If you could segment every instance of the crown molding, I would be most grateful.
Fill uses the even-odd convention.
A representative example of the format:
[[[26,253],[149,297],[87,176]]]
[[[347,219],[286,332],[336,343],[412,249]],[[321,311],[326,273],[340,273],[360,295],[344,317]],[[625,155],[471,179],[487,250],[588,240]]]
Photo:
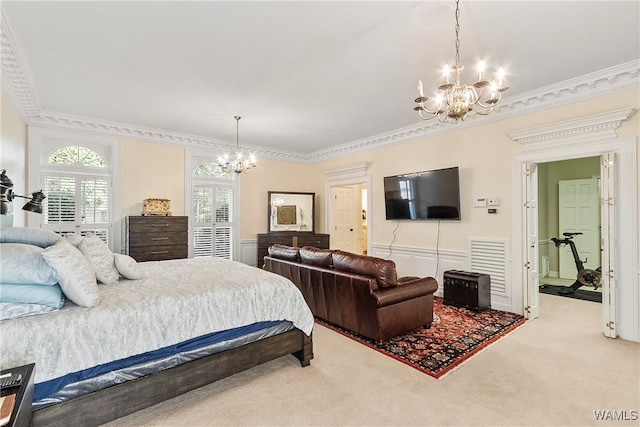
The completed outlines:
[[[4,4],[0,5],[0,37],[1,55],[1,84],[9,96],[25,123],[29,123],[29,119],[38,115],[40,110],[37,96],[33,90],[34,86],[28,64],[23,60],[24,56],[16,42],[12,25],[8,18]]]
[[[640,59],[551,85],[510,98],[504,98],[502,103],[488,116],[470,116],[463,122],[424,122],[311,153],[303,153],[274,150],[267,147],[245,146],[259,157],[278,160],[306,163],[315,163],[373,149],[445,133],[509,118],[557,106],[605,95],[640,86]],[[26,124],[39,126],[113,135],[121,137],[140,139],[155,142],[231,150],[235,150],[235,143],[192,135],[175,133],[164,130],[138,127],[130,124],[114,123],[44,111],[40,109],[29,68],[20,49],[5,10],[2,5],[1,33],[2,61],[2,86],[7,92]]]
[[[551,85],[510,98],[504,98],[501,104],[488,116],[473,115],[460,122],[451,121],[442,123],[436,121],[410,126],[379,135],[330,148],[310,154],[307,158],[313,162],[317,162],[375,148],[397,144],[405,142],[506,119],[554,107],[622,91],[640,86],[640,60],[635,60],[626,63]]]

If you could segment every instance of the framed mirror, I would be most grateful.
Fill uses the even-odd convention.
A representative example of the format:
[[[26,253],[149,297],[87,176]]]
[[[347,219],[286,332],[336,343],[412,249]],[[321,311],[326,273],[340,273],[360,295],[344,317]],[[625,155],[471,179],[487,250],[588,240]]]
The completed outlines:
[[[314,222],[315,202],[315,193],[286,192],[268,191],[268,232],[315,232]]]

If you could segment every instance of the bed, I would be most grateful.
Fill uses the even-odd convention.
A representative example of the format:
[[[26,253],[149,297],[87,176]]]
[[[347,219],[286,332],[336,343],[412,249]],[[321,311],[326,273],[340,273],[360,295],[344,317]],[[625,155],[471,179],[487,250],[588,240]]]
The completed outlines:
[[[0,368],[5,369],[35,362],[33,425],[100,425],[241,371],[285,355],[294,354],[305,367],[313,357],[311,333],[313,325],[313,317],[301,294],[291,282],[280,276],[236,262],[214,258],[203,258],[137,263],[126,256],[105,251],[105,245],[89,237],[68,239],[40,230],[23,229],[17,230],[0,230],[0,256],[2,264],[0,290],[2,353]],[[54,288],[59,285],[63,302],[59,307],[49,301],[17,301],[10,298],[11,290],[17,288],[25,296],[28,283],[15,284],[7,281],[33,281],[33,277],[21,277],[37,270],[47,271],[47,266],[56,274],[45,279],[38,277],[40,287]],[[22,261],[11,264],[17,250]],[[25,257],[24,247],[35,253]],[[8,277],[13,269],[17,277]]]

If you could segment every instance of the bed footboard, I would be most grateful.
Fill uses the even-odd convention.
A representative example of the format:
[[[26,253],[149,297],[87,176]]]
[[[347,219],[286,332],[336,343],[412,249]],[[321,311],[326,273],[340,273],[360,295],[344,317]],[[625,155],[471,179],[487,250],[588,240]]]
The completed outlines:
[[[72,425],[97,426],[138,411],[234,374],[288,354],[293,354],[299,359],[302,366],[308,366],[313,356],[312,338],[297,329],[287,332],[195,360],[148,376],[123,383],[80,397],[34,411],[32,422],[32,426],[68,426]]]

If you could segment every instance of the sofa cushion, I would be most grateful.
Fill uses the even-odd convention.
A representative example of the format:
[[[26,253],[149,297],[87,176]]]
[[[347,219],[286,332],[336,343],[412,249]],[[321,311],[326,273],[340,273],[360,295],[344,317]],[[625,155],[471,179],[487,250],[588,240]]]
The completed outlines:
[[[397,286],[397,277],[396,266],[393,261],[375,257],[355,254],[338,250],[333,252],[332,257],[333,267],[337,270],[374,277],[375,277],[379,287],[384,288]]]
[[[314,247],[310,246],[306,246],[301,248],[299,253],[300,257],[302,263],[317,266],[330,268],[332,265],[332,255],[333,251],[326,249],[321,249]]]
[[[292,261],[300,261],[299,252],[300,248],[279,244],[274,244],[268,248],[268,252],[270,257]]]

